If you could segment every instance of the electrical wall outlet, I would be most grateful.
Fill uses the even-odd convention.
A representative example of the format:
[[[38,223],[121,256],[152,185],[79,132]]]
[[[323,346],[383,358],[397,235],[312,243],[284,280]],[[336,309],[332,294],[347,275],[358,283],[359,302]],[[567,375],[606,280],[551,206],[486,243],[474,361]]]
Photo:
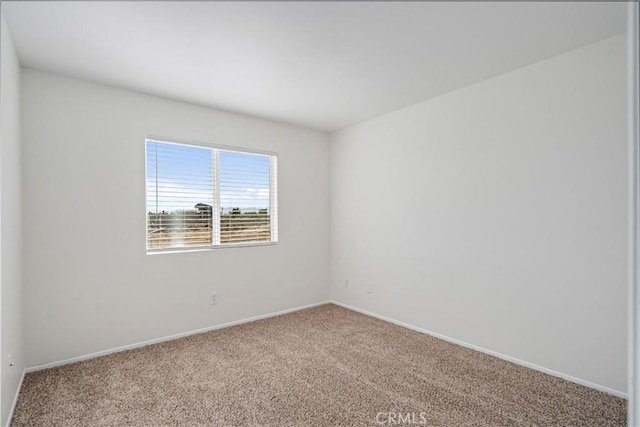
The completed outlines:
[[[347,288],[349,287],[349,279],[346,279],[345,277],[344,282],[344,287]]]
[[[365,287],[366,292],[368,293],[372,293],[373,291],[373,286],[372,282],[366,282]]]
[[[219,301],[219,296],[218,292],[212,292],[210,296],[210,305],[217,305]]]

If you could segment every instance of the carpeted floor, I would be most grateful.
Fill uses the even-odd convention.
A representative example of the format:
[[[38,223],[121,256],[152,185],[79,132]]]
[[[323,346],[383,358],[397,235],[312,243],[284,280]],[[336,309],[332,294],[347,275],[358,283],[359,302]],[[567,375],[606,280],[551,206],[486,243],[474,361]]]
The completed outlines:
[[[472,426],[618,426],[626,424],[626,401],[621,399],[333,305],[323,305],[316,308],[28,374],[22,388],[12,426],[364,426],[387,425]]]

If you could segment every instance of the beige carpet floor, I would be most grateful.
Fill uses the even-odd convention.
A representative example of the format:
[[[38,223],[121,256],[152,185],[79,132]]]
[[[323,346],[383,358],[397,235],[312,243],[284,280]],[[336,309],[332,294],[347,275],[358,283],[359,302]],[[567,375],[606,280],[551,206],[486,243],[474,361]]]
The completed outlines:
[[[350,426],[407,425],[450,426],[625,426],[627,401],[333,305],[323,305],[316,308],[28,374],[22,388],[12,426]]]

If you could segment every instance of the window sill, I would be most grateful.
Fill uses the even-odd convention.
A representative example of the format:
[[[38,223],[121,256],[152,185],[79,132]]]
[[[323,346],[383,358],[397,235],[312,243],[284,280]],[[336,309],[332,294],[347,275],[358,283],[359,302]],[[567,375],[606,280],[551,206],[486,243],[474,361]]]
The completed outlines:
[[[221,249],[232,248],[258,247],[263,246],[272,246],[277,244],[277,242],[252,242],[248,243],[224,244],[213,246],[204,246],[184,248],[177,248],[155,249],[147,250],[146,253],[148,255],[171,254],[177,253],[200,252],[209,251],[213,251]]]

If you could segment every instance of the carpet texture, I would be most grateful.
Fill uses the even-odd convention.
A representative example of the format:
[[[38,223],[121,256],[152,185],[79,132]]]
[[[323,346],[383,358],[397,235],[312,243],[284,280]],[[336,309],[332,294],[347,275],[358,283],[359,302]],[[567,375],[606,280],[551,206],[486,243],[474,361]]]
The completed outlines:
[[[28,374],[21,390],[12,426],[363,426],[389,425],[470,426],[618,426],[626,425],[626,401],[603,393],[333,305],[329,304],[302,311]]]

